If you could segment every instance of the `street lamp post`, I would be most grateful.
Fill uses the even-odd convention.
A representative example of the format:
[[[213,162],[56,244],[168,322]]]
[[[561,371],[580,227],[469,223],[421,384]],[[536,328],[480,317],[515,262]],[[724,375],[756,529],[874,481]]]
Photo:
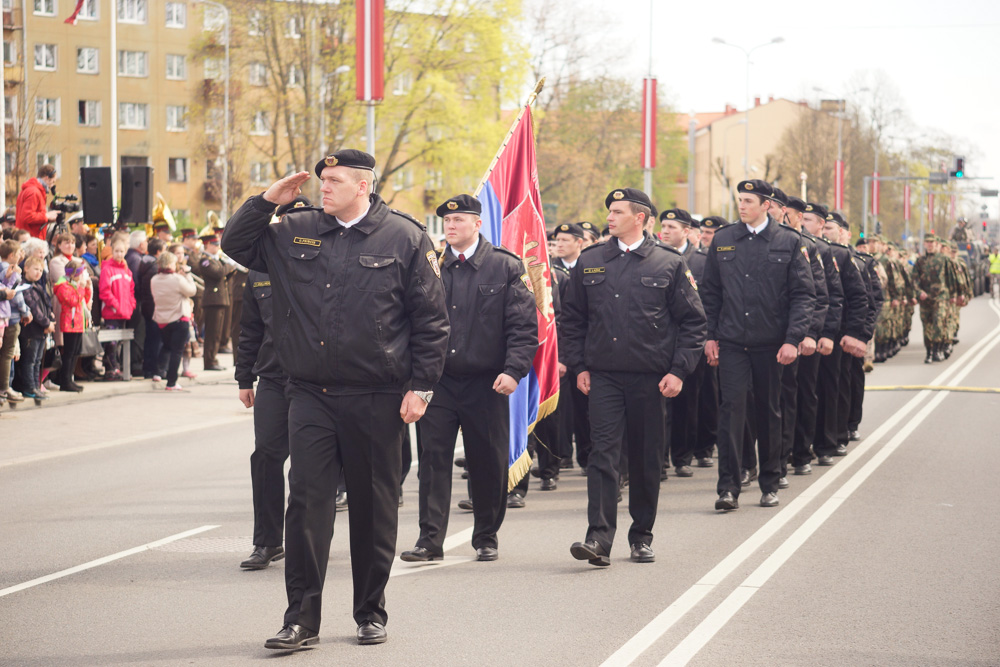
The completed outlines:
[[[753,52],[758,49],[769,45],[782,43],[784,41],[783,37],[776,37],[768,42],[755,46],[749,49],[731,43],[717,37],[712,39],[712,42],[733,47],[743,52],[746,57],[746,108],[745,113],[746,131],[745,146],[744,169],[744,179],[748,178],[749,172],[749,139],[750,135],[749,128],[750,92],[750,69],[751,61],[750,57]]]
[[[229,166],[228,149],[230,141],[230,57],[231,25],[230,12],[227,6],[213,0],[199,0],[205,4],[216,8],[222,12],[224,16],[225,41],[224,90],[223,145],[221,152],[222,161],[222,174],[221,213],[220,218],[224,221],[228,220],[229,207],[228,194]]]

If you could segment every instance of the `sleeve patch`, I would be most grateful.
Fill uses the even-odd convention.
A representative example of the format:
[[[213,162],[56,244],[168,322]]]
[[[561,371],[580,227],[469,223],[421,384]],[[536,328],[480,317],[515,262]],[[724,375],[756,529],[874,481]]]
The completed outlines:
[[[800,246],[800,250],[808,263],[810,262],[810,259],[807,248],[803,245],[804,246]]]
[[[425,256],[433,271],[438,278],[441,278],[441,274],[440,267],[438,263],[438,257],[434,251],[428,251]]]
[[[201,264],[203,267],[207,267],[210,266],[210,260],[206,259],[202,261]]]
[[[534,291],[531,280],[528,274],[525,273],[520,276],[520,279],[530,293],[534,294]]]
[[[698,291],[697,283],[691,271],[689,269],[685,271],[685,274],[692,287],[697,291]]]

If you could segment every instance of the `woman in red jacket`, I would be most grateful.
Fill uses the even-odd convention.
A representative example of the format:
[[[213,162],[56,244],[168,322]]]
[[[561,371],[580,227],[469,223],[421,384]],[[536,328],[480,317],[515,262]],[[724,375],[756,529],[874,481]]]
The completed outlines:
[[[89,308],[92,297],[91,281],[87,275],[82,260],[74,258],[65,266],[65,275],[55,285],[54,292],[61,306],[59,317],[63,337],[62,364],[59,383],[61,391],[81,392],[83,388],[74,382],[74,368],[81,349],[82,334],[90,319]]]
[[[58,211],[48,211],[46,203],[47,195],[56,181],[56,170],[51,164],[40,165],[36,178],[29,179],[23,185],[16,201],[15,216],[15,227],[26,230],[35,237],[45,240],[45,228],[48,222],[54,221],[58,216]]]
[[[125,328],[135,309],[136,305],[132,273],[124,259],[128,247],[125,241],[119,239],[112,243],[112,256],[101,265],[99,285],[99,294],[103,305],[102,309],[103,325],[104,329],[118,329]],[[105,381],[115,381],[123,379],[118,356],[119,341],[104,342],[104,353]]]

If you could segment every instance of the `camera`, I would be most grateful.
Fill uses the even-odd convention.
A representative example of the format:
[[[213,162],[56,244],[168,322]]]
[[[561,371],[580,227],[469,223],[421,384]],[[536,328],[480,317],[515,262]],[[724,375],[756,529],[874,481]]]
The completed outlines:
[[[82,208],[77,195],[71,194],[55,196],[50,205],[51,210],[59,211],[62,214],[79,212]]]

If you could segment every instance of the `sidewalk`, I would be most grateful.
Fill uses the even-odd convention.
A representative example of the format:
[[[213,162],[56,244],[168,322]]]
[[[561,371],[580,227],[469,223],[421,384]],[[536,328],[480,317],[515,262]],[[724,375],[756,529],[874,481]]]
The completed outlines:
[[[55,390],[48,393],[49,398],[38,407],[33,400],[27,398],[18,404],[4,403],[0,408],[0,415],[13,410],[19,412],[27,410],[44,409],[123,395],[150,391],[151,388],[162,391],[166,385],[166,380],[156,383],[138,376],[133,376],[132,381],[98,382],[77,381],[85,390],[79,393]],[[216,361],[227,370],[220,371],[202,371],[203,360],[199,357],[191,361],[191,371],[197,375],[196,379],[179,378],[177,383],[184,388],[231,383],[235,385],[233,355],[219,353]]]

